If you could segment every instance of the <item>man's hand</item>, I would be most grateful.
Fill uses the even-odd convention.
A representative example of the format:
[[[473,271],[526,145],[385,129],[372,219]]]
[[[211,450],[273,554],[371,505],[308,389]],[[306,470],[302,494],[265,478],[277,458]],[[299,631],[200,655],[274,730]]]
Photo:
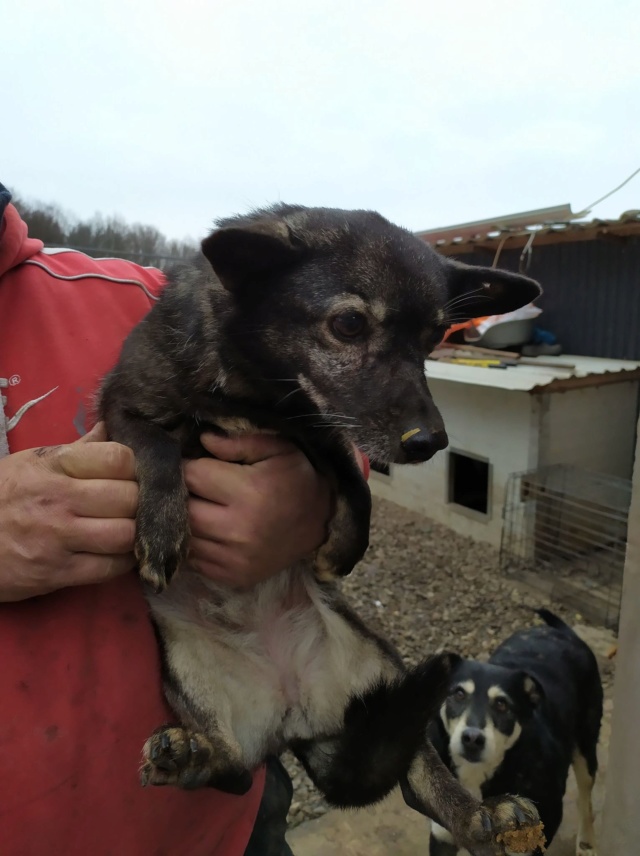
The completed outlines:
[[[304,454],[293,445],[272,435],[255,435],[234,439],[205,434],[201,439],[206,449],[216,457],[185,462],[184,469],[186,483],[192,495],[189,502],[189,512],[192,535],[190,562],[197,570],[218,582],[242,589],[247,589],[311,553],[324,540],[330,511],[330,493],[328,485],[313,468]]]
[[[102,582],[135,567],[133,548],[138,490],[133,452],[126,447],[106,440],[105,428],[100,424],[83,438],[71,444],[15,453],[0,460],[0,601],[15,601],[50,592],[63,587]]]
[[[20,600],[70,586],[102,582],[135,568],[133,550],[138,493],[133,452],[125,446],[108,441],[101,424],[76,443],[15,453],[0,461],[0,602]],[[191,495],[189,509],[192,533],[191,562],[196,569],[219,582],[245,590],[312,552],[324,539],[331,505],[329,487],[297,448],[275,436],[257,435],[234,439],[203,435],[204,447],[217,457],[184,462],[184,473]]]

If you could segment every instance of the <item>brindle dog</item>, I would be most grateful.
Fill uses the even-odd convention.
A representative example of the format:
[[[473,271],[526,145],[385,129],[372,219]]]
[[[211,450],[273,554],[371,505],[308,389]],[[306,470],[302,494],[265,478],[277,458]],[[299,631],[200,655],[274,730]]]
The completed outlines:
[[[378,462],[425,462],[448,444],[445,429],[425,382],[424,359],[454,319],[507,312],[534,300],[541,292],[535,281],[506,271],[470,267],[443,258],[415,236],[373,212],[278,206],[225,220],[202,244],[202,256],[174,274],[157,304],[126,340],[118,364],[104,381],[100,409],[111,438],[133,448],[140,488],[135,550],[162,649],[166,695],[181,724],[159,728],[145,744],[141,783],[194,788],[210,785],[239,795],[251,787],[252,771],[270,754],[291,747],[328,800],[337,806],[363,806],[379,800],[400,782],[407,803],[449,829],[458,844],[475,854],[504,853],[496,838],[502,831],[538,823],[533,805],[513,796],[479,804],[449,774],[426,738],[426,726],[445,698],[456,655],[440,654],[409,670],[389,644],[365,626],[346,604],[336,584],[362,557],[368,545],[370,493],[352,452],[354,443]],[[332,484],[336,501],[326,540],[313,557],[246,592],[219,585],[186,568],[189,537],[182,458],[204,454],[198,437],[205,428],[236,435],[256,431],[276,432],[297,443]]]

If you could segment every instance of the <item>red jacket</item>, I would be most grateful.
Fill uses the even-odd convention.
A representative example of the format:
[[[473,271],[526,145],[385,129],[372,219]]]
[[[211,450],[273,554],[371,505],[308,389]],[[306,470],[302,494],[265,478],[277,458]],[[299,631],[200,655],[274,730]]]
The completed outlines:
[[[243,798],[211,790],[185,793],[172,788],[140,788],[137,770],[143,743],[156,726],[176,720],[163,701],[156,645],[137,578],[132,574],[102,585],[71,588],[18,603],[0,604],[0,855],[5,856],[41,856],[46,853],[87,856],[242,856],[249,838],[263,789],[263,772],[256,773],[252,790]],[[44,250],[41,242],[27,237],[27,229],[13,206],[7,208],[0,237],[0,377],[8,378],[6,411],[10,451],[71,442],[91,427],[92,397],[100,379],[116,359],[123,338],[149,309],[163,282],[161,272],[116,259],[95,260],[75,251]]]

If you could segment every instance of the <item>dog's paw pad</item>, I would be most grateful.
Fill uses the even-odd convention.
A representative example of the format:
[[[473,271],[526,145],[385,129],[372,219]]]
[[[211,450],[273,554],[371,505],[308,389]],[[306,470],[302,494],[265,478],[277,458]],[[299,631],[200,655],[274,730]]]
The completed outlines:
[[[172,785],[188,790],[209,786],[215,787],[230,793],[242,795],[250,789],[252,784],[252,775],[238,759],[234,760],[229,746],[222,743],[215,744],[204,734],[179,727],[163,726],[155,731],[147,741],[143,749],[143,762],[140,769],[140,781],[142,785]]]
[[[582,841],[577,841],[576,848],[576,856],[597,856],[597,851],[594,845],[590,843]]]
[[[143,787],[154,786],[173,785],[177,784],[177,778],[175,773],[169,773],[158,768],[153,763],[146,763],[141,766],[140,771],[140,783]]]
[[[212,746],[204,735],[194,733],[180,727],[165,726],[155,731],[147,741],[143,749],[143,762],[140,772],[140,778],[142,786],[174,784],[184,787],[202,786],[211,774]]]
[[[158,769],[168,772],[173,772],[188,762],[189,752],[188,737],[184,729],[177,727],[165,727],[154,732],[144,745],[143,752],[143,759]]]

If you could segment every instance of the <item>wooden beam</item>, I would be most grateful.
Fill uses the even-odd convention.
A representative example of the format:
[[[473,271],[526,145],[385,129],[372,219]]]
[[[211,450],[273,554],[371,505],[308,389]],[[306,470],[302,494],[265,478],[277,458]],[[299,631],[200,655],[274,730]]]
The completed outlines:
[[[637,730],[640,711],[640,683],[638,679],[640,658],[640,623],[638,619],[638,605],[640,601],[640,426],[639,422],[628,534],[627,553],[624,575],[619,633],[619,642],[614,689],[614,706],[605,799],[602,821],[602,830],[598,851],[607,856],[630,856],[637,853],[640,840],[640,813],[638,809],[638,794],[640,790],[640,772],[637,753]]]

